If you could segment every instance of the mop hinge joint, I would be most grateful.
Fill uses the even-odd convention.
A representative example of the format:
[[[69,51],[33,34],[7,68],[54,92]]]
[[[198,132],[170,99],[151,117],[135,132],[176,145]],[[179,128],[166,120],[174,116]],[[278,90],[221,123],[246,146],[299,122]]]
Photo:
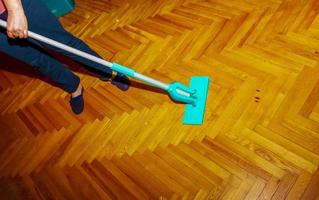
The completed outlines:
[[[168,92],[172,98],[173,99],[176,101],[177,101],[189,104],[195,105],[196,101],[196,97],[195,95],[196,91],[191,89],[184,85],[179,82],[174,82],[169,85],[169,87]]]

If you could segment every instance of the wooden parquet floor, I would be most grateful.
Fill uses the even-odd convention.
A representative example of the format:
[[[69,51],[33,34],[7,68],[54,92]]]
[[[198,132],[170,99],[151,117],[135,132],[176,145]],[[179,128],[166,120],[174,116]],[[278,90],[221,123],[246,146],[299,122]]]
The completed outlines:
[[[71,113],[68,103],[69,95],[29,70],[28,66],[1,54],[0,89],[0,199],[148,199],[223,199],[227,200],[276,199],[292,199],[319,200],[319,0],[314,0],[138,0],[77,0],[77,9],[61,19],[66,29],[81,38],[108,60],[116,61],[148,75],[166,82],[179,81],[187,85],[191,75],[209,75],[212,81],[208,97],[204,126],[183,126],[181,122],[185,105],[173,103],[167,95],[137,82],[126,92],[119,91],[113,85],[101,81],[76,63],[68,61],[69,65],[81,78],[85,89],[86,109],[82,115],[76,116]]]

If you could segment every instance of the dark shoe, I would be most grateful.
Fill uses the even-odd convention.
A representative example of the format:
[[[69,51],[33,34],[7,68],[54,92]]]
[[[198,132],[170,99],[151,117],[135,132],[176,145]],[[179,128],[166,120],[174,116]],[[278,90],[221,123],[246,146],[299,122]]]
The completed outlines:
[[[75,97],[71,97],[70,101],[70,105],[72,109],[73,112],[77,115],[83,112],[84,108],[84,103],[83,94],[84,90],[83,87],[80,95]]]
[[[102,75],[99,79],[106,82],[107,81],[109,81],[112,77],[112,73],[106,73]]]
[[[131,83],[128,77],[121,73],[117,73],[117,75],[112,79],[111,83],[117,87],[121,90],[124,91],[128,90],[131,84]]]

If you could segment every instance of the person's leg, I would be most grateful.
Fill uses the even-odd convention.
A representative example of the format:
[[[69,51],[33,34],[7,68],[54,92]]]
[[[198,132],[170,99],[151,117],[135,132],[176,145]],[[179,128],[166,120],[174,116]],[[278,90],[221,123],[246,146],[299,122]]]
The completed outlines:
[[[79,77],[74,74],[67,68],[57,61],[49,56],[44,52],[41,51],[39,47],[31,46],[28,42],[24,40],[12,39],[8,39],[3,31],[0,35],[0,50],[6,54],[12,57],[22,61],[30,65],[39,71],[43,75],[48,77],[60,86],[66,91],[70,93],[74,92],[77,88],[80,81]]]
[[[48,77],[66,91],[72,94],[72,97],[70,101],[72,109],[74,113],[78,114],[82,112],[84,106],[82,93],[83,91],[80,84],[80,78],[74,74],[67,68],[57,61],[46,54],[41,47],[35,45],[26,40],[12,39],[8,39],[8,38],[4,29],[1,29],[0,34],[0,51],[12,57],[22,61],[28,64],[38,70],[43,75]],[[0,18],[6,20],[6,14],[2,14]]]
[[[57,41],[97,57],[102,58],[100,56],[81,40],[77,38],[65,30],[57,19],[50,11],[42,1],[34,0],[24,0],[23,2],[25,11],[29,24],[29,29],[34,32]],[[55,51],[63,54],[85,65],[89,69],[93,72],[98,73],[104,75],[111,75],[113,71],[109,68],[100,64],[93,62],[79,56],[70,53],[66,51],[46,44],[41,44],[44,46]]]
[[[47,37],[72,47],[90,54],[97,57],[103,58],[99,55],[81,40],[77,38],[65,30],[57,19],[49,10],[42,1],[28,0],[24,0],[24,5],[29,23],[29,28],[30,30]],[[112,70],[105,66],[86,59],[68,52],[45,44],[41,44],[57,52],[59,52],[83,64],[91,71],[97,74],[102,75],[101,80],[108,81],[112,76]],[[126,90],[129,88],[130,82],[128,78],[123,74],[119,74],[112,80],[112,84],[116,86],[122,90]]]

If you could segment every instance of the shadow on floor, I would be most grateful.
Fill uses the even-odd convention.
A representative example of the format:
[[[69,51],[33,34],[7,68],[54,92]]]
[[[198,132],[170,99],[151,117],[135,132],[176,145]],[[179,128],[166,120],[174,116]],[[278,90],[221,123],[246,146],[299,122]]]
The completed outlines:
[[[1,52],[0,53],[0,57],[1,61],[0,70],[10,72],[15,74],[22,75],[27,77],[41,80],[55,87],[62,88],[48,78],[43,76],[36,70],[31,66],[27,64],[9,56]],[[90,76],[98,78],[100,77],[100,73],[96,70],[92,69],[88,70],[88,67],[86,67],[78,63],[67,57],[53,52],[49,52],[49,54],[53,57],[66,65],[71,71],[81,73]],[[147,90],[153,92],[159,93],[166,94],[166,92],[160,89],[153,86],[149,85],[130,79],[132,84],[131,86],[138,89]]]

